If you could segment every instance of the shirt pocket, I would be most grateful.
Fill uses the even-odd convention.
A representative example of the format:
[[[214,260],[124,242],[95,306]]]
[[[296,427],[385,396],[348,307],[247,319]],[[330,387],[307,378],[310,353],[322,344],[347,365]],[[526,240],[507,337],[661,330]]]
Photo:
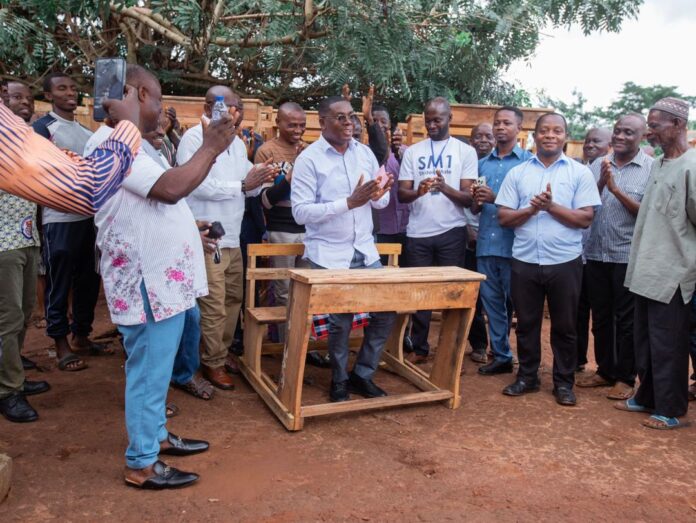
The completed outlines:
[[[661,214],[670,218],[674,218],[678,216],[680,207],[683,207],[681,195],[678,192],[676,186],[672,185],[672,184],[659,181],[656,181],[655,194],[653,201],[653,208]]]

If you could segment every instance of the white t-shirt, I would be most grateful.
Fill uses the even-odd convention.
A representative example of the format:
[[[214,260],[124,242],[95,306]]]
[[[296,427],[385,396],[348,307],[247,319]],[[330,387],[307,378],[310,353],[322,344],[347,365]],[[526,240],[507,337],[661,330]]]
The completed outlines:
[[[399,181],[413,180],[415,190],[424,179],[435,177],[437,168],[448,185],[458,190],[462,179],[476,180],[478,175],[478,158],[474,148],[451,136],[448,140],[434,141],[427,139],[413,145],[405,151],[399,175]],[[436,236],[457,227],[465,226],[467,222],[463,207],[457,206],[443,194],[428,193],[410,204],[410,213],[406,236],[416,238]]]

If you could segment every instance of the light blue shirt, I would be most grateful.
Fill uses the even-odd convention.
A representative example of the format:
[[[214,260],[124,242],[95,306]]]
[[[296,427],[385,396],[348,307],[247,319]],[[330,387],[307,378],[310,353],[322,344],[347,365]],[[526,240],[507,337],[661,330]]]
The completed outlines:
[[[509,171],[496,198],[496,205],[510,208],[515,210],[530,207],[530,202],[533,197],[546,190],[546,185],[550,183],[553,202],[573,210],[585,207],[600,207],[601,200],[594,178],[589,168],[563,155],[555,162],[547,168],[535,156]],[[582,230],[564,225],[546,211],[540,211],[514,230],[515,234],[512,253],[513,258],[527,263],[541,265],[553,265],[568,262],[582,255]]]
[[[494,256],[508,258],[512,257],[512,249],[514,237],[513,229],[503,227],[499,224],[498,215],[498,208],[495,204],[484,203],[481,209],[479,217],[479,227],[476,248],[477,257]],[[485,176],[487,185],[495,194],[499,192],[503,181],[510,170],[531,157],[531,153],[516,145],[509,154],[501,158],[496,147],[489,155],[479,161],[479,177]]]
[[[306,225],[304,257],[327,269],[348,269],[356,250],[365,256],[365,265],[369,266],[379,259],[373,236],[372,208],[381,209],[389,204],[389,191],[378,200],[354,209],[348,209],[347,199],[353,192],[362,174],[365,183],[373,179],[380,166],[370,148],[352,139],[344,155],[340,153],[322,137],[305,149],[296,160],[291,181],[291,199],[293,215],[298,224]]]

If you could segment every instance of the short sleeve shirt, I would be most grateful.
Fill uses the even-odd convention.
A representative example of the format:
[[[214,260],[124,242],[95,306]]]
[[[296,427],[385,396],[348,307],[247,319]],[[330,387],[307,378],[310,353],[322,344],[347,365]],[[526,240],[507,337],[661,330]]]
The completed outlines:
[[[478,159],[474,148],[451,136],[448,140],[434,141],[427,139],[412,145],[404,153],[399,174],[399,181],[414,181],[414,190],[425,180],[436,176],[436,170],[439,169],[447,184],[459,191],[461,179],[476,180],[478,175]],[[410,204],[410,213],[406,236],[417,238],[430,237],[444,233],[456,227],[462,227],[468,223],[463,207],[457,205],[441,193],[429,193],[420,197]]]
[[[203,250],[193,215],[184,198],[172,205],[161,203],[147,198],[149,192],[166,169],[141,149],[135,158],[131,172],[120,189],[94,217],[98,230],[97,243],[102,252],[100,267],[108,306],[114,323],[118,325],[134,325],[147,322],[139,284],[144,283],[155,321],[164,320],[195,306],[196,299],[208,293]]]
[[[547,184],[551,184],[551,189],[553,201],[569,209],[578,209],[584,207],[597,207],[602,204],[593,175],[587,167],[563,155],[548,168],[535,156],[514,168],[507,174],[496,199],[496,205],[510,208],[514,210],[531,207],[530,201],[535,196],[546,190]],[[527,263],[541,265],[552,265],[568,262],[582,255],[582,229],[569,227],[563,224],[546,211],[540,211],[514,230],[515,234],[512,254],[513,258]]]

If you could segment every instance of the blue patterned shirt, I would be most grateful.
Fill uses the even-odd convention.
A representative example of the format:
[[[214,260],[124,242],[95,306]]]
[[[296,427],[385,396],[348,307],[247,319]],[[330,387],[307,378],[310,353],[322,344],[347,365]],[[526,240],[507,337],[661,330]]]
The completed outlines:
[[[36,231],[36,216],[37,206],[33,203],[13,195],[0,191],[0,252],[4,252],[27,247],[38,246],[39,242],[38,235]]]

